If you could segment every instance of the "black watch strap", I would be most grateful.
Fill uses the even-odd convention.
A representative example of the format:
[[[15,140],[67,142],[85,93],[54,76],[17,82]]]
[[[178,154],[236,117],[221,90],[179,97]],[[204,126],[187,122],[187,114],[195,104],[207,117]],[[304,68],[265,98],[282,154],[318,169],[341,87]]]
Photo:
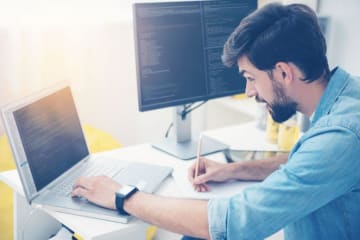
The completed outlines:
[[[119,214],[124,215],[131,215],[125,211],[124,208],[124,204],[125,200],[129,198],[138,191],[138,189],[137,187],[133,187],[133,189],[131,191],[124,195],[124,194],[120,192],[116,192],[116,197],[115,202],[116,208]]]

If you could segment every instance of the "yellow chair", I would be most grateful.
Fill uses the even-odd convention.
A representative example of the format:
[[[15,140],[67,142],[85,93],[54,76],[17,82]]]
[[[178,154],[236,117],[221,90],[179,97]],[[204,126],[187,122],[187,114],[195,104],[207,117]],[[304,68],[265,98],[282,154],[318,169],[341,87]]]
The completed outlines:
[[[1,201],[0,202],[0,239],[5,240],[13,240],[13,196],[12,189],[2,182],[0,182],[0,197]],[[0,171],[10,170],[15,168],[15,164],[13,160],[12,153],[7,139],[5,135],[0,137]]]
[[[83,125],[84,134],[91,153],[95,153],[103,151],[106,151],[122,147],[122,145],[108,133],[104,131],[98,129],[90,125],[84,124],[86,125]]]

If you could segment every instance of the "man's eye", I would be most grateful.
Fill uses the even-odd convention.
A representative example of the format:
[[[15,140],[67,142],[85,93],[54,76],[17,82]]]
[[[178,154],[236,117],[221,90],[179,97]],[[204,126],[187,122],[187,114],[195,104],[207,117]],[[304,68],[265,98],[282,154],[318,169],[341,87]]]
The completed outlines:
[[[246,77],[246,80],[250,81],[254,81],[255,79],[251,77]]]

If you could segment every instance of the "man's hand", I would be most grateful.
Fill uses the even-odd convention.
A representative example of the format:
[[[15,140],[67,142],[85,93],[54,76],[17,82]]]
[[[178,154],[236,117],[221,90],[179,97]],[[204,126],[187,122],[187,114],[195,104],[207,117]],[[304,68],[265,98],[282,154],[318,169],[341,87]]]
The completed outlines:
[[[194,189],[197,191],[202,192],[209,191],[209,187],[205,184],[210,181],[218,182],[222,182],[226,181],[230,179],[230,177],[226,170],[226,168],[228,164],[216,162],[205,158],[200,158],[198,175],[199,174],[196,178],[195,173],[196,163],[193,164],[188,170],[188,178],[190,182],[194,185]]]
[[[106,176],[96,176],[94,177],[82,177],[77,180],[73,186],[72,197],[84,197],[89,201],[100,206],[112,209],[116,209],[115,200],[115,193],[123,186],[112,179]]]

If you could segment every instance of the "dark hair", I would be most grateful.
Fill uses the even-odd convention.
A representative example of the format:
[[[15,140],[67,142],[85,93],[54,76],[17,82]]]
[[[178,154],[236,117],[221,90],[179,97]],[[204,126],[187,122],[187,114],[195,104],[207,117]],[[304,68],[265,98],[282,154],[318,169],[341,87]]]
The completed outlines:
[[[316,14],[310,8],[305,5],[300,4],[282,5],[278,3],[268,4],[254,12],[242,20],[240,24],[230,36],[224,46],[222,58],[223,63],[228,66],[234,65],[240,57],[246,56],[253,65],[260,70],[267,71],[274,69],[276,63],[281,61],[286,62],[291,62],[300,68],[304,76],[304,81],[311,82],[323,76],[327,80],[330,73],[326,53],[326,43],[317,20]]]

